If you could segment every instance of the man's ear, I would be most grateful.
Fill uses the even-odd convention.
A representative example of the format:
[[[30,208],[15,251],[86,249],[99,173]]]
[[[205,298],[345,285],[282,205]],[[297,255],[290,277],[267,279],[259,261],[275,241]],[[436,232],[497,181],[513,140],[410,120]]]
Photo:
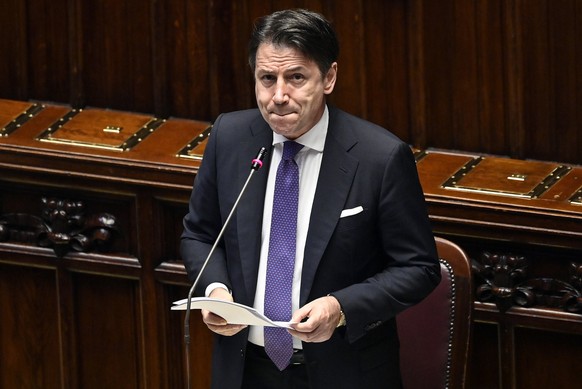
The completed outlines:
[[[338,66],[336,61],[330,66],[330,68],[326,74],[323,81],[324,85],[324,94],[331,94],[334,88],[337,77]]]

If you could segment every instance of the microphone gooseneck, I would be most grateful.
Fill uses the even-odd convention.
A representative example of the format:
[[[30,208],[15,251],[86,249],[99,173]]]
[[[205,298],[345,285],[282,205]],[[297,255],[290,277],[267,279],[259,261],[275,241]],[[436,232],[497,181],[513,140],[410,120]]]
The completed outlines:
[[[251,169],[246,181],[241,190],[228,216],[223,225],[200,270],[188,293],[184,323],[184,331],[186,366],[186,375],[187,377],[186,388],[190,389],[191,385],[189,353],[190,339],[190,330],[189,326],[191,307],[191,300],[197,285],[200,279],[202,274],[208,263],[228,225],[253,175],[257,171],[262,167],[264,159],[267,153],[267,149],[265,147],[261,147],[255,158],[251,162]]]

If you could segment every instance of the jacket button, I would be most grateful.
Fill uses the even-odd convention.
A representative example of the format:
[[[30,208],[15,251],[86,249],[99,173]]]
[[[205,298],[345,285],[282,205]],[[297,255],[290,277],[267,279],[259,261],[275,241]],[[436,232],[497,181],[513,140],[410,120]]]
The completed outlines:
[[[372,330],[377,327],[381,325],[382,323],[381,321],[377,321],[369,324],[365,327],[365,331],[369,331]]]

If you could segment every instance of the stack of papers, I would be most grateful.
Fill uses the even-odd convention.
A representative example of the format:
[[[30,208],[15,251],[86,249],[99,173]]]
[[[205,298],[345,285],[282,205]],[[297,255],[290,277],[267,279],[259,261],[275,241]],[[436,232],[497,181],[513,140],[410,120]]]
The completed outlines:
[[[292,328],[291,324],[298,324],[291,322],[272,321],[255,309],[238,303],[204,297],[191,298],[191,309],[204,309],[210,311],[226,320],[230,324],[264,326],[288,328]],[[183,299],[174,302],[171,310],[187,310],[187,299]]]

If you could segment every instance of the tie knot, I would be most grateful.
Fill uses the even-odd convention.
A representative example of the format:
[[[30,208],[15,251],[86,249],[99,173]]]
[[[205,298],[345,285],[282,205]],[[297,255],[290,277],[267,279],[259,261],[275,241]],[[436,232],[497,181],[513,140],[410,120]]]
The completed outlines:
[[[284,147],[282,159],[285,160],[293,160],[296,155],[303,147],[303,145],[293,141],[285,141],[284,143]]]

